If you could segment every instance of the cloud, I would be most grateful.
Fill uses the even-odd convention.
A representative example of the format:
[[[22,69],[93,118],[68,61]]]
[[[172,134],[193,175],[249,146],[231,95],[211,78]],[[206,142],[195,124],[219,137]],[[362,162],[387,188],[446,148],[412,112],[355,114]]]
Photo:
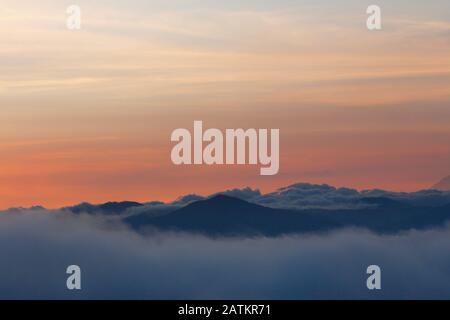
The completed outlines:
[[[357,190],[346,188],[337,188],[327,185],[316,185],[304,183],[299,183],[287,187],[281,188],[274,192],[264,195],[254,200],[259,204],[273,207],[282,208],[304,209],[317,208],[339,209],[346,208],[359,208],[363,205],[359,201],[361,197]]]
[[[297,183],[289,186],[280,188],[274,192],[263,194],[259,190],[248,187],[240,189],[231,189],[205,196],[193,194],[181,196],[174,201],[166,203],[157,201],[145,203],[141,206],[132,207],[122,211],[121,216],[133,215],[143,213],[150,216],[165,214],[185,206],[191,203],[213,197],[219,194],[226,195],[271,208],[278,208],[298,210],[317,209],[337,210],[342,209],[362,209],[374,205],[367,201],[367,198],[387,198],[414,206],[420,206],[429,207],[442,206],[450,204],[450,191],[424,190],[409,193],[403,192],[395,192],[377,189],[359,191],[355,189],[347,188],[338,188],[325,184],[320,185],[305,183]],[[84,203],[77,206],[64,208],[64,210],[88,213],[101,211],[99,206]]]
[[[258,189],[254,190],[249,187],[245,187],[247,188],[239,189],[234,189],[228,190],[215,194],[211,195],[214,196],[220,194],[226,195],[244,200],[249,201],[251,201],[257,199],[261,197],[261,193]]]
[[[8,299],[17,298],[46,299],[57,298],[110,299],[129,298],[146,299],[209,299],[213,298],[236,299],[301,299],[324,298],[360,299],[395,298],[448,298],[450,294],[449,250],[450,244],[447,240],[450,228],[438,231],[414,232],[393,236],[377,236],[364,231],[352,230],[321,236],[244,239],[237,238],[224,240],[212,239],[186,234],[170,234],[156,233],[143,237],[116,225],[112,225],[96,218],[84,216],[73,216],[36,209],[3,214],[0,218],[0,252],[3,258],[0,267],[0,298]],[[78,292],[68,291],[65,287],[67,265],[78,264],[82,270],[82,290]],[[382,290],[377,293],[366,289],[366,267],[372,264],[378,264],[382,270]]]
[[[338,188],[325,184],[320,185],[304,183],[297,183],[277,190],[267,194],[261,194],[259,190],[254,190],[250,188],[237,189],[220,192],[220,194],[224,194],[269,207],[278,208],[297,209],[301,210],[308,209],[355,209],[366,208],[369,204],[363,199],[377,197],[384,197],[403,202],[411,205],[428,206],[442,206],[450,203],[450,192],[446,192],[434,190],[424,190],[410,193],[402,192],[394,192],[376,189],[359,191],[355,189],[347,188]]]

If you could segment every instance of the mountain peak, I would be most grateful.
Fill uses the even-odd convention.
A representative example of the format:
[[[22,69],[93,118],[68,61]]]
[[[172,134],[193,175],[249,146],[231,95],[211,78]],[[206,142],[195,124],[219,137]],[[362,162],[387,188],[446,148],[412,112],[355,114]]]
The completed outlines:
[[[88,203],[82,203],[78,205],[70,207],[66,207],[66,209],[76,214],[82,213],[93,214],[99,213],[103,214],[112,215],[119,215],[125,212],[130,208],[142,206],[142,204],[137,202],[127,201],[121,202],[107,202],[99,205],[95,205]]]
[[[443,191],[450,191],[450,176],[448,176],[444,178],[432,187],[432,189]]]
[[[200,208],[204,207],[210,209],[221,209],[221,210],[229,208],[238,209],[236,208],[243,209],[247,209],[256,207],[260,207],[259,205],[248,202],[244,200],[223,194],[218,194],[206,199],[195,202],[188,205],[186,207]]]
[[[242,202],[246,202],[246,201],[230,196],[223,194],[217,194],[207,199],[206,201],[225,201]]]

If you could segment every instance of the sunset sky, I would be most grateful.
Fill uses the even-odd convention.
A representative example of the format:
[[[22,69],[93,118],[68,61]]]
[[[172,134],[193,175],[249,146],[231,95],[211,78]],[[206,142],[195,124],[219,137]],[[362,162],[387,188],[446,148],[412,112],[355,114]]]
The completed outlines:
[[[231,0],[100,0],[48,1],[0,0],[0,207],[41,205],[52,208],[87,201],[96,203],[117,200],[171,200],[188,193],[208,194],[226,189],[250,186],[266,192],[296,182],[324,183],[361,189],[378,188],[400,191],[412,191],[429,187],[450,173],[450,0],[415,1]],[[176,167],[170,161],[170,133],[177,128],[192,128],[193,120],[202,120],[205,127],[226,128],[279,128],[281,136],[280,174],[269,177],[259,176],[259,167],[222,166]],[[376,3],[382,8],[383,30],[370,32],[366,27],[366,7]],[[71,31],[66,28],[66,7],[72,4],[80,5],[82,12],[82,30]]]

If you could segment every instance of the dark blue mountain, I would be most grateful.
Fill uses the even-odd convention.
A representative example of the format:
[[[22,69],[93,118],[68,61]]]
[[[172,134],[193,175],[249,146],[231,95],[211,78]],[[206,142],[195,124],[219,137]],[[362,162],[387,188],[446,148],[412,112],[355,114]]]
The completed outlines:
[[[361,201],[362,202],[366,204],[372,205],[379,209],[382,208],[391,208],[389,209],[398,208],[405,208],[410,207],[412,206],[408,204],[400,201],[385,197],[368,197],[366,198],[362,198]]]
[[[414,229],[423,229],[440,227],[450,220],[450,211],[448,205],[439,207],[415,207],[387,198],[367,198],[367,202],[373,205],[366,209],[330,210],[303,210],[299,211],[269,208],[224,195],[219,195],[212,198],[192,203],[182,208],[160,216],[154,216],[143,213],[125,218],[124,222],[137,231],[143,231],[150,228],[159,230],[198,233],[210,236],[277,236],[285,234],[302,233],[320,233],[345,228],[357,227],[367,229],[379,233],[394,233]]]
[[[330,230],[338,225],[314,216],[307,212],[274,209],[254,204],[235,198],[223,195],[217,195],[212,198],[192,203],[180,209],[165,215],[154,217],[143,214],[126,218],[125,222],[135,229],[140,230],[149,226],[162,230],[192,232],[210,235],[246,235],[262,235],[273,236],[287,233],[321,231]]]
[[[116,215],[120,215],[124,213],[129,209],[133,207],[139,207],[143,205],[141,203],[128,201],[122,202],[109,202],[102,204],[98,205],[94,205],[87,203],[83,203],[72,207],[68,207],[64,208],[64,209],[76,214],[84,213],[91,214],[100,214],[109,216]]]

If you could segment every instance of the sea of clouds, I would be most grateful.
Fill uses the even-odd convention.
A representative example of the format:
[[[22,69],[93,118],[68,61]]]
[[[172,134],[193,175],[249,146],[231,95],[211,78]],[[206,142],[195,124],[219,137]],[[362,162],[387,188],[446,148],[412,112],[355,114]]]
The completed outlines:
[[[376,235],[364,230],[345,230],[325,235],[293,236],[276,238],[211,238],[190,234],[160,233],[156,232],[142,236],[110,221],[106,222],[100,217],[70,214],[37,208],[33,210],[18,210],[2,213],[0,220],[0,299],[7,299],[188,299],[375,299],[450,298],[450,228],[383,236]],[[66,287],[66,267],[73,264],[80,265],[82,272],[82,291],[69,291]],[[373,264],[380,265],[382,272],[382,291],[369,291],[366,286],[366,267]]]
[[[218,194],[222,194],[237,198],[267,207],[297,210],[318,209],[334,210],[347,209],[361,209],[372,206],[363,199],[384,197],[410,205],[430,207],[450,204],[450,191],[424,190],[409,193],[405,192],[394,192],[376,189],[359,191],[355,189],[347,188],[338,188],[324,184],[320,185],[305,183],[297,183],[266,194],[261,193],[258,189],[247,188],[227,190],[207,196],[203,196],[192,194],[183,196],[174,201],[169,203],[157,202],[151,202],[145,203],[141,206],[131,208],[125,213],[129,215],[142,213],[158,215],[167,213],[193,202],[206,199],[214,196]]]

